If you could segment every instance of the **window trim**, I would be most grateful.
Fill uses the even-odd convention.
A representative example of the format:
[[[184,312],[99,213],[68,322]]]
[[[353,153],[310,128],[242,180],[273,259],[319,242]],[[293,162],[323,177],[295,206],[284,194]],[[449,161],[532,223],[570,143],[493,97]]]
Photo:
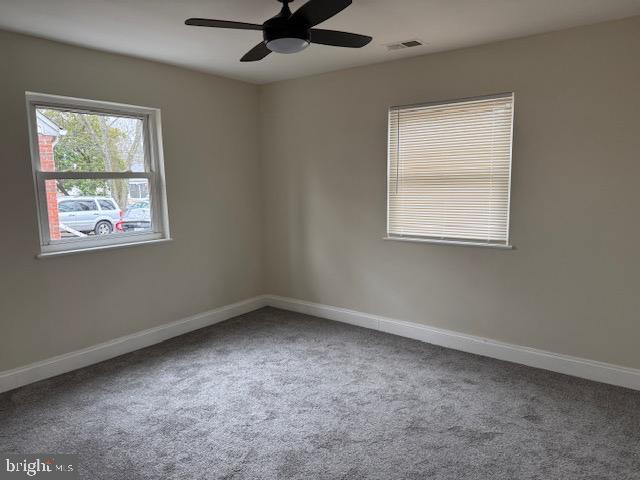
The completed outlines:
[[[152,243],[170,239],[170,234],[164,165],[160,109],[110,102],[46,94],[27,91],[25,95],[27,112],[29,140],[38,224],[40,247],[39,258],[55,254],[61,254],[100,250],[107,248]],[[36,110],[43,107],[47,107],[82,113],[101,113],[116,116],[139,118],[143,121],[145,164],[146,172],[58,172],[40,171],[40,165]],[[89,179],[146,178],[149,183],[149,195],[153,205],[152,218],[153,232],[126,232],[106,238],[75,238],[59,240],[52,244],[50,238],[45,188],[45,180],[59,178],[71,179],[76,178]]]
[[[387,156],[385,193],[386,197],[386,209],[385,234],[382,238],[386,240],[442,245],[482,247],[509,250],[516,249],[511,242],[511,206],[513,159],[513,144],[515,125],[515,105],[516,95],[514,90],[493,94],[458,98],[389,106],[387,110]],[[458,103],[505,98],[512,97],[514,107],[511,112],[510,146],[509,151],[510,158],[508,182],[509,188],[507,211],[506,242],[485,242],[444,237],[440,238],[424,236],[414,236],[391,234],[389,226],[390,218],[390,202],[389,187],[390,165],[391,137],[389,129],[391,128],[390,115],[393,110],[444,105],[454,105]]]
[[[480,242],[472,241],[439,239],[427,237],[403,236],[396,235],[390,236],[388,235],[382,238],[385,240],[400,241],[414,243],[423,243],[441,245],[457,246],[478,247],[508,250],[512,250],[516,248],[511,244]]]

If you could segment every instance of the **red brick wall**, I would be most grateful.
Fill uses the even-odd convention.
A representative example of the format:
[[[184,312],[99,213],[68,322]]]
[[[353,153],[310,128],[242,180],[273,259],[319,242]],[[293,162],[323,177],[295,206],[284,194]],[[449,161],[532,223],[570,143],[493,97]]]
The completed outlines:
[[[60,239],[59,221],[58,214],[57,197],[56,180],[45,180],[48,216],[50,236],[52,240]],[[40,165],[42,171],[55,171],[54,157],[53,152],[53,147],[57,137],[38,134]]]

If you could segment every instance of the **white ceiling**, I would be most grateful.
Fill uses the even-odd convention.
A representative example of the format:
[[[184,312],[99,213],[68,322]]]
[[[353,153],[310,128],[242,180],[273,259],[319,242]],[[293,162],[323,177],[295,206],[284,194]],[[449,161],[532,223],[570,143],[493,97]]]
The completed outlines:
[[[184,20],[192,16],[260,23],[277,13],[281,4],[273,0],[0,0],[0,28],[39,36],[88,47],[151,59],[257,83],[264,83],[350,67],[485,43],[640,14],[640,0],[354,0],[352,5],[337,16],[323,23],[322,27],[372,35],[374,42],[362,49],[348,49],[314,45],[295,55],[271,55],[261,62],[240,64],[239,58],[262,39],[259,31],[238,31],[184,26]],[[387,51],[384,44],[417,38],[427,44],[421,47],[391,52]],[[303,4],[305,0],[295,0],[291,6],[293,11]]]

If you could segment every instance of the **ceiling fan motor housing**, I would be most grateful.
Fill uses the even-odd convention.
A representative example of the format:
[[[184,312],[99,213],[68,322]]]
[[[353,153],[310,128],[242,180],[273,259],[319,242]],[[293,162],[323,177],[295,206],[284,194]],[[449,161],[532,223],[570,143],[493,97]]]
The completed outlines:
[[[310,36],[309,27],[303,23],[291,21],[291,13],[286,2],[284,4],[282,11],[276,16],[266,21],[263,25],[263,36],[267,47],[273,51],[280,53],[295,53],[300,51],[307,47],[310,43]]]

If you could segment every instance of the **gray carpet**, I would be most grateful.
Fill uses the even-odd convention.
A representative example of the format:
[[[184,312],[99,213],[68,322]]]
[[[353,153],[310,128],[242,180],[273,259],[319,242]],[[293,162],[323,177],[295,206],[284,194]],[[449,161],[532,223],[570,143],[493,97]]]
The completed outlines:
[[[266,308],[122,357],[0,395],[0,453],[80,453],[82,479],[142,479],[546,479],[640,479],[640,393],[436,347],[395,336],[271,308]]]

